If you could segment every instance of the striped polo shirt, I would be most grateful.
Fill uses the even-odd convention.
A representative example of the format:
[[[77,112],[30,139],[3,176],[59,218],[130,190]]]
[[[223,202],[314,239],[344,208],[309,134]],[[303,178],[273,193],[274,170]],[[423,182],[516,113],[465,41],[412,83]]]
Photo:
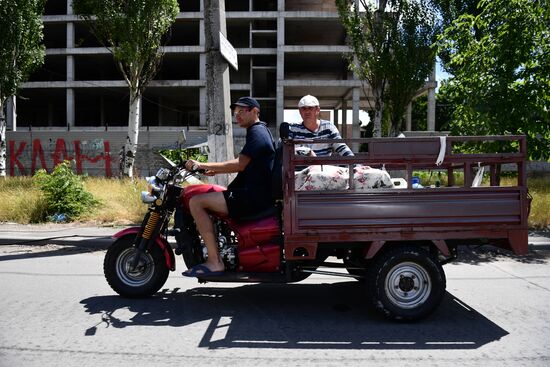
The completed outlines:
[[[313,132],[307,129],[303,124],[303,122],[299,124],[290,124],[290,139],[332,139],[337,140],[342,139],[336,126],[328,120],[320,120],[320,125],[317,131]],[[344,143],[335,142],[335,143],[302,144],[295,146],[297,147],[306,147],[312,149],[317,156],[331,156],[333,151],[343,156],[352,156],[354,155],[350,148]]]

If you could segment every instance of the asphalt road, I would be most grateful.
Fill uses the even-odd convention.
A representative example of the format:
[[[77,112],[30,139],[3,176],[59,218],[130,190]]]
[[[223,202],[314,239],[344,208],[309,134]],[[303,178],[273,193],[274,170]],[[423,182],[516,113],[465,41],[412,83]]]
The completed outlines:
[[[170,365],[225,366],[363,366],[367,365],[406,366],[550,366],[550,352],[546,344],[550,337],[550,250],[544,245],[533,245],[529,256],[517,257],[491,251],[463,252],[460,261],[444,266],[447,276],[447,295],[436,312],[421,322],[405,324],[387,321],[365,308],[360,283],[344,279],[315,275],[300,283],[287,285],[209,283],[200,285],[196,280],[180,276],[185,267],[179,258],[177,271],[171,274],[162,292],[148,299],[133,300],[119,297],[107,286],[102,273],[103,249],[66,243],[55,245],[51,239],[48,244],[0,246],[0,366],[166,366]]]

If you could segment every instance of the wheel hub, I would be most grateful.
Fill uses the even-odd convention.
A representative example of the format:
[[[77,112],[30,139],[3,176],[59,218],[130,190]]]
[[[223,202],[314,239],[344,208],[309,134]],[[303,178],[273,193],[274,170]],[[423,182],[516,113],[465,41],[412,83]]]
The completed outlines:
[[[154,262],[150,254],[146,253],[140,255],[135,248],[128,248],[120,254],[117,260],[116,267],[116,271],[119,278],[125,283],[134,287],[147,283],[153,275],[154,271]],[[136,255],[140,256],[139,260],[135,268],[131,268]]]
[[[390,302],[399,307],[409,309],[417,307],[423,304],[428,298],[431,293],[432,285],[430,277],[426,269],[417,263],[409,262],[403,262],[393,267],[388,273],[385,280],[385,288],[386,294]]]
[[[398,287],[404,292],[410,292],[415,286],[414,282],[414,278],[412,275],[411,277],[407,276],[401,276],[400,278]]]

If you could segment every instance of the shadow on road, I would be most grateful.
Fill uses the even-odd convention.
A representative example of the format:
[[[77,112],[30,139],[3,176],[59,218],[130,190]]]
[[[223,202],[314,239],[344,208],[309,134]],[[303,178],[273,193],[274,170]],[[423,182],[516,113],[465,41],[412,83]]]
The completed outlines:
[[[477,265],[502,260],[509,260],[525,264],[543,264],[550,261],[550,251],[549,249],[530,246],[528,254],[523,256],[519,256],[514,254],[510,251],[487,245],[478,247],[474,246],[463,246],[459,247],[458,259],[453,262],[458,263],[464,263],[472,265]]]
[[[330,284],[288,284],[284,285],[262,284],[247,285],[230,288],[202,287],[181,292],[177,289],[163,291],[148,299],[127,299],[117,296],[104,296],[92,297],[81,301],[87,313],[102,316],[97,324],[82,332],[93,338],[98,328],[165,325],[183,327],[199,322],[210,321],[199,346],[212,349],[221,348],[287,348],[310,349],[475,349],[501,338],[509,333],[449,293],[445,297],[438,310],[428,318],[416,323],[399,323],[386,320],[366,308],[359,283],[354,281]]]
[[[0,245],[0,261],[35,258],[72,255],[89,252],[100,251],[108,248],[113,241],[111,237],[98,238],[94,237],[92,239],[82,238],[78,241],[74,240],[52,239],[32,241],[21,241],[5,242]],[[80,237],[78,236],[66,236],[69,237]]]

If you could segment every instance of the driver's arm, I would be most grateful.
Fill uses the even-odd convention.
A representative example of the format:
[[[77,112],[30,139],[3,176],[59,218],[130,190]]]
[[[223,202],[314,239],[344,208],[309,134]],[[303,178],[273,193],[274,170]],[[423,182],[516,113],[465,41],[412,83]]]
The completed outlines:
[[[217,162],[203,163],[194,161],[190,161],[190,169],[195,163],[199,169],[205,169],[207,174],[212,174],[229,173],[240,172],[244,170],[251,160],[251,158],[244,154],[240,154],[237,158],[223,162]]]

